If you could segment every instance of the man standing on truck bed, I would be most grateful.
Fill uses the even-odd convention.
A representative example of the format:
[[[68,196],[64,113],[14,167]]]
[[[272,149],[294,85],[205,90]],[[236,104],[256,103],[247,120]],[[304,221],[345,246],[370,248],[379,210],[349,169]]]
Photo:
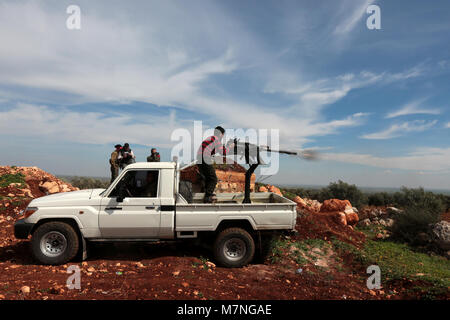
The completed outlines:
[[[123,147],[121,149],[118,157],[121,169],[123,169],[128,165],[136,162],[135,160],[135,156],[128,143],[125,143]]]
[[[151,155],[147,157],[147,162],[160,162],[160,155],[157,151],[156,148],[152,148],[151,151]]]
[[[216,175],[215,170],[212,164],[213,162],[212,158],[217,152],[225,157],[229,150],[221,143],[221,141],[225,133],[225,129],[220,126],[217,126],[214,131],[214,135],[209,137],[203,141],[197,152],[197,158],[198,162],[197,166],[200,173],[205,183],[205,192],[204,203],[212,203],[214,194],[213,193],[216,186],[218,180]],[[233,144],[228,147],[232,148]]]
[[[120,144],[116,144],[118,145],[115,145],[115,150],[111,153],[111,157],[109,161],[110,162],[111,176],[111,183],[115,180],[118,175],[119,171],[119,162],[118,157],[122,146]]]

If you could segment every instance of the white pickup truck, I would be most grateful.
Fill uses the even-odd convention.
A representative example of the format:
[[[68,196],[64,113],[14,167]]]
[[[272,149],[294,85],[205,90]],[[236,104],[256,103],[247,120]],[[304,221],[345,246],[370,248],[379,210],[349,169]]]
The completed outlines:
[[[32,200],[23,213],[24,217],[16,222],[14,226],[15,238],[26,239],[31,235],[32,254],[42,264],[63,264],[82,254],[82,259],[86,259],[87,243],[95,241],[130,241],[181,240],[189,238],[198,238],[212,244],[213,253],[217,263],[226,267],[239,267],[250,263],[258,249],[262,250],[264,240],[275,231],[294,230],[296,221],[296,204],[288,199],[273,193],[251,193],[251,203],[242,203],[243,193],[223,193],[217,195],[217,201],[212,204],[203,204],[203,193],[192,194],[185,182],[180,182],[180,169],[176,162],[155,162],[129,164],[107,189],[91,189],[50,195]]]

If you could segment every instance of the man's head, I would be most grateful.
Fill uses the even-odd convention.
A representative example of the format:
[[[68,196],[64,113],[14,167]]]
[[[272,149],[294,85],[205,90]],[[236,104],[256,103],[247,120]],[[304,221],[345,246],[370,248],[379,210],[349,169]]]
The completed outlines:
[[[123,147],[126,151],[127,150],[129,149],[129,144],[127,143],[125,143]]]
[[[120,144],[116,144],[115,147],[116,150],[118,151],[122,146]]]
[[[151,154],[153,154],[157,153],[156,148],[152,148],[151,150]]]
[[[219,126],[217,126],[214,130],[214,135],[220,139],[222,138],[225,133],[225,129],[223,127]]]

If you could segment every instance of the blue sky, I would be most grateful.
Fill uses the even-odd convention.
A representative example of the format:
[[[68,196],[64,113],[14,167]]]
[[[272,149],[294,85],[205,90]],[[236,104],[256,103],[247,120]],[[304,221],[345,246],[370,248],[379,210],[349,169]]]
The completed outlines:
[[[339,179],[362,186],[391,187],[403,186],[450,189],[450,36],[450,3],[445,1],[339,1],[71,1],[0,1],[0,135],[0,165],[34,165],[56,174],[108,176],[108,158],[114,144],[129,142],[140,160],[144,161],[151,147],[159,147],[163,160],[169,160],[174,142],[169,139],[176,128],[193,129],[193,121],[201,120],[207,128],[220,124],[227,128],[280,129],[280,146],[291,149],[318,148],[322,161],[308,162],[281,156],[279,173],[265,181],[286,184],[326,184]],[[81,30],[68,30],[66,7],[76,3],[81,9]],[[381,8],[381,30],[368,30],[366,8],[373,3]]]

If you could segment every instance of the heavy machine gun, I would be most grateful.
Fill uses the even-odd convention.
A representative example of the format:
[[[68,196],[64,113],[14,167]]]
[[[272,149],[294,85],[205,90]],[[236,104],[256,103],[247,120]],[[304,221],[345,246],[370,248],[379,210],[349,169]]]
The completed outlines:
[[[233,146],[231,149],[231,153],[237,156],[240,156],[240,160],[244,158],[245,162],[250,167],[246,170],[245,177],[245,190],[243,203],[251,203],[250,196],[250,181],[252,175],[256,169],[260,164],[264,164],[260,156],[260,151],[269,152],[275,152],[283,154],[287,154],[293,156],[297,156],[303,159],[308,160],[314,160],[318,159],[318,153],[313,150],[301,150],[297,151],[281,150],[277,150],[273,149],[269,146],[260,146],[247,142],[241,142],[236,138],[229,140],[226,145],[229,147]]]

